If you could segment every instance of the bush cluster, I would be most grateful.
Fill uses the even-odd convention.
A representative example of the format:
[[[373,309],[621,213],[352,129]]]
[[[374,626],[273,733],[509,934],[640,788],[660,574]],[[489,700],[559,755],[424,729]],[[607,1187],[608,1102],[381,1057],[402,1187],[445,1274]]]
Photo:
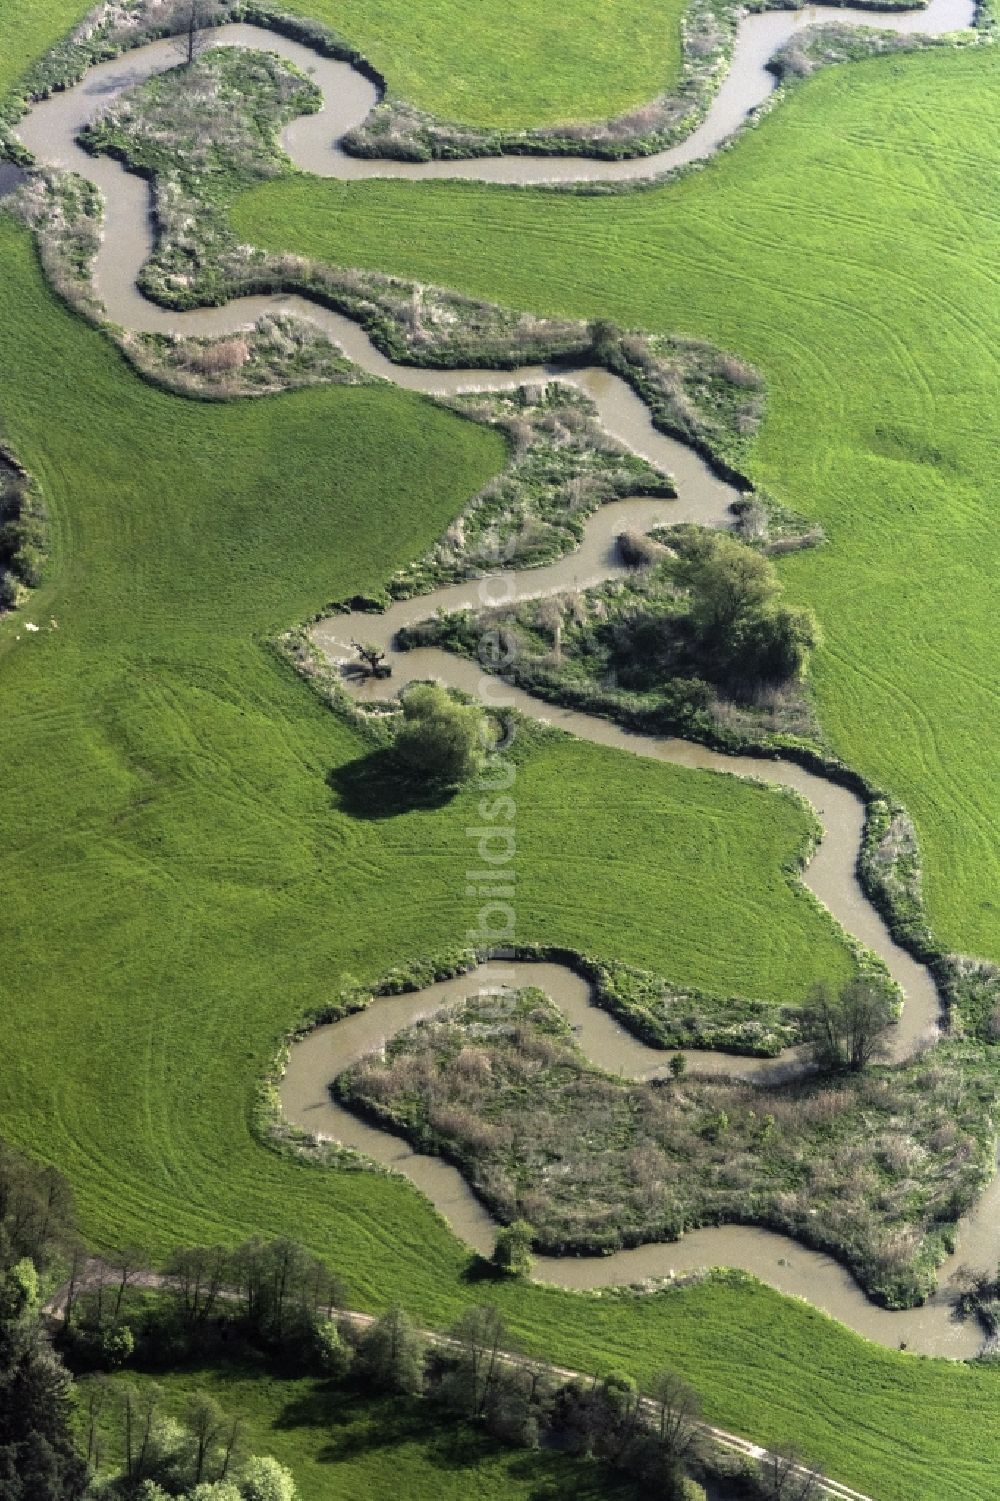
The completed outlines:
[[[9,454],[0,447],[0,610],[13,608],[22,600],[25,590],[37,586],[41,581],[47,549],[47,523],[45,509],[37,486]]]

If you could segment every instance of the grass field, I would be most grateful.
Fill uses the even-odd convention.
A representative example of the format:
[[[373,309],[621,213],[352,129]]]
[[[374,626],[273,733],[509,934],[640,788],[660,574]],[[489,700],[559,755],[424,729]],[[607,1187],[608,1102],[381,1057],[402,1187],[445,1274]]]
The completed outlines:
[[[994,601],[996,435],[993,418],[1000,381],[1000,299],[996,269],[1000,207],[1000,57],[986,49],[962,53],[940,52],[827,70],[802,87],[754,132],[705,170],[655,191],[602,199],[451,184],[340,184],[301,179],[267,185],[238,204],[238,231],[258,243],[430,280],[544,313],[610,317],[626,324],[704,336],[737,351],[766,374],[769,410],[753,454],[753,474],[798,511],[823,523],[830,545],[782,563],[790,598],[815,604],[827,639],[813,669],[821,719],[842,756],[899,795],[915,816],[924,851],[929,912],[942,939],[955,949],[1000,958],[1000,751],[997,673],[1000,633]]]
[[[407,1501],[638,1501],[637,1489],[601,1465],[556,1455],[513,1450],[455,1422],[426,1401],[361,1394],[318,1379],[280,1379],[251,1365],[201,1368],[138,1379],[137,1385],[153,1379],[163,1392],[165,1408],[183,1421],[186,1404],[194,1392],[208,1392],[228,1414],[242,1417],[245,1447],[252,1453],[273,1455],[293,1471],[303,1501],[329,1501],[330,1496],[359,1501],[382,1501],[391,1494],[404,1494]],[[107,1463],[115,1463],[121,1438],[112,1422],[103,1425]]]
[[[572,4],[540,5],[534,0],[437,0],[417,17],[409,0],[288,0],[288,9],[327,23],[356,45],[386,79],[395,96],[444,117],[472,125],[512,127],[604,119],[650,99],[677,80],[680,66],[680,26],[684,0],[616,0],[612,16],[607,0],[572,0]],[[0,99],[31,63],[56,42],[93,7],[84,0],[0,0]]]
[[[610,14],[608,0],[572,0],[572,4],[544,5],[535,0],[437,0],[416,16],[411,0],[291,0],[289,8],[334,26],[357,45],[387,79],[394,95],[443,116],[470,124],[514,127],[605,118],[651,98],[676,80],[679,71],[682,0],[617,0]]]

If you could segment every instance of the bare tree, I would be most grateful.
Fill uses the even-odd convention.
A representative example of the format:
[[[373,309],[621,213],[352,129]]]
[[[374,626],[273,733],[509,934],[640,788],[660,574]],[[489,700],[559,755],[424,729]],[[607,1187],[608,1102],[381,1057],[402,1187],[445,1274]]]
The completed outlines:
[[[892,998],[884,985],[864,978],[849,981],[836,995],[823,983],[814,989],[807,1008],[806,1023],[811,1034],[817,1063],[822,1068],[861,1072],[884,1047],[884,1034],[895,1018]]]
[[[112,1322],[117,1323],[121,1315],[126,1292],[148,1268],[148,1263],[140,1251],[134,1248],[125,1248],[109,1257],[109,1265],[116,1275],[118,1283],[112,1317]]]
[[[762,1477],[768,1501],[817,1501],[821,1493],[820,1483],[816,1473],[804,1465],[800,1454],[795,1449],[785,1449],[771,1452],[761,1463]]]
[[[176,1251],[168,1264],[167,1273],[185,1321],[190,1327],[203,1326],[211,1316],[216,1304],[227,1285],[227,1279],[236,1275],[231,1266],[231,1256],[222,1246],[183,1249]]]
[[[372,677],[383,677],[388,675],[388,671],[384,665],[387,654],[374,644],[352,641],[352,645],[366,668],[368,673]]]
[[[692,1448],[700,1426],[700,1409],[697,1394],[680,1376],[668,1369],[663,1369],[654,1376],[650,1390],[651,1399],[656,1405],[658,1437],[669,1456],[674,1461],[682,1461]]]
[[[133,1416],[134,1429],[136,1477],[142,1479],[146,1474],[154,1432],[162,1401],[163,1393],[158,1385],[150,1383],[143,1386],[137,1401]]]
[[[70,1272],[64,1304],[64,1323],[67,1330],[71,1325],[75,1306],[80,1287],[85,1277],[89,1258],[87,1250],[78,1242],[72,1248],[70,1256]]]
[[[225,1442],[223,1456],[218,1479],[225,1480],[229,1474],[237,1448],[243,1436],[244,1426],[242,1419],[236,1416],[231,1422]]]
[[[169,27],[177,36],[176,49],[186,65],[191,66],[199,55],[211,45],[210,29],[222,20],[223,9],[217,0],[176,0],[169,16]]]
[[[100,1452],[99,1421],[106,1407],[110,1392],[107,1377],[99,1373],[92,1378],[87,1387],[86,1406],[87,1432],[87,1451],[86,1456],[88,1464],[97,1469],[100,1463]]]
[[[197,1487],[205,1478],[209,1459],[219,1445],[226,1428],[226,1419],[218,1404],[208,1394],[198,1393],[192,1399],[187,1410],[187,1424],[192,1437],[194,1482]]]
[[[453,1328],[452,1337],[457,1349],[457,1359],[454,1375],[454,1386],[468,1415],[473,1418],[482,1416],[493,1398],[503,1359],[502,1351],[507,1333],[501,1314],[493,1305],[485,1305],[468,1309]]]

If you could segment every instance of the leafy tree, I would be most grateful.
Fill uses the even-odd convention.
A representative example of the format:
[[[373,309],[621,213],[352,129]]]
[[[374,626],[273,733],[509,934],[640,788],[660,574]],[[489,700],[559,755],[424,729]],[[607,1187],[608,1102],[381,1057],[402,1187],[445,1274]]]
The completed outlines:
[[[46,1269],[54,1257],[72,1242],[74,1217],[72,1195],[67,1183],[56,1171],[33,1162],[0,1142],[0,1271],[25,1257],[30,1258],[40,1270]]]
[[[628,1460],[631,1450],[643,1435],[642,1409],[635,1382],[625,1374],[615,1372],[591,1383],[579,1378],[569,1382],[558,1393],[554,1412],[557,1425],[564,1431],[573,1449],[582,1455],[598,1455],[618,1464]]]
[[[453,1328],[452,1336],[456,1349],[455,1365],[442,1385],[442,1396],[455,1408],[472,1418],[481,1418],[493,1402],[503,1367],[503,1353],[508,1344],[508,1333],[500,1312],[490,1304],[467,1309]]]
[[[774,569],[767,558],[728,535],[692,528],[684,537],[674,571],[675,580],[690,593],[689,616],[700,638],[706,645],[724,652],[742,630],[776,600],[781,588]]]
[[[305,1352],[307,1363],[329,1377],[342,1378],[348,1371],[351,1361],[351,1350],[342,1337],[335,1319],[316,1317],[311,1332],[311,1348]]]
[[[25,1258],[9,1269],[0,1281],[0,1501],[72,1501],[82,1496],[88,1480],[86,1463],[76,1451],[71,1435],[72,1381],[64,1366],[42,1340],[39,1322],[37,1274],[33,1262]]]
[[[485,758],[485,717],[478,707],[458,704],[440,684],[417,684],[410,687],[402,698],[403,722],[396,733],[395,748],[396,758],[409,773],[417,774],[432,783],[449,786],[466,781],[482,768]]]
[[[243,1471],[240,1483],[240,1491],[245,1501],[297,1501],[297,1492],[292,1473],[272,1457],[252,1457]]]
[[[850,981],[835,995],[826,984],[815,986],[804,1016],[817,1063],[822,1069],[861,1072],[883,1049],[885,1033],[895,1020],[893,1000],[885,984],[865,978],[857,978]]]
[[[687,591],[687,621],[701,674],[717,682],[784,682],[801,675],[821,635],[812,610],[790,608],[779,603],[782,586],[771,560],[731,536],[691,527],[681,530],[676,543],[678,554],[672,570],[674,581]],[[669,615],[662,622],[669,634],[677,628]]]
[[[407,1394],[416,1394],[423,1390],[424,1378],[425,1344],[409,1315],[397,1305],[389,1310],[366,1329],[359,1344],[357,1360],[358,1368],[364,1377],[379,1390]]]
[[[532,1265],[532,1247],[534,1236],[533,1226],[523,1220],[516,1220],[498,1231],[491,1263],[498,1271],[513,1276],[526,1276],[530,1273]]]

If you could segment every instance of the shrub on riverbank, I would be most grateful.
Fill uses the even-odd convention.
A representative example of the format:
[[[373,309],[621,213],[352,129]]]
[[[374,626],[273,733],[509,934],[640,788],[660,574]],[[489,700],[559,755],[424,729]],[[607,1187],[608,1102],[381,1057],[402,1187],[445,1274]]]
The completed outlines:
[[[678,731],[708,739],[759,741],[778,731],[816,732],[800,684],[818,629],[810,611],[789,609],[780,603],[780,582],[766,556],[731,537],[691,526],[657,532],[672,548],[652,552],[648,567],[578,594],[550,596],[496,609],[439,616],[403,629],[397,639],[401,648],[440,645],[490,664],[486,641],[500,638],[504,676],[544,699],[617,720],[625,726],[651,733]]]
[[[458,703],[440,684],[425,683],[411,685],[402,698],[402,719],[393,742],[393,756],[406,775],[415,776],[422,782],[452,787],[466,781],[482,768],[485,756],[486,719],[480,707]]]
[[[845,1260],[868,1293],[891,1306],[907,1306],[927,1296],[948,1228],[969,1207],[992,1168],[992,1083],[973,1058],[939,1050],[903,1067],[835,1078],[819,1075],[781,1086],[748,1085],[691,1071],[683,1078],[636,1085],[606,1074],[583,1058],[561,1013],[536,989],[478,998],[403,1031],[378,1055],[349,1068],[335,1083],[341,1100],[407,1136],[420,1150],[440,1152],[454,1160],[498,1219],[531,1221],[538,1249],[557,1254],[608,1251],[650,1240],[673,1240],[697,1225],[735,1222],[767,1224]]]
[[[41,582],[48,549],[47,513],[38,486],[7,450],[0,444],[0,613],[24,602],[27,592]]]

